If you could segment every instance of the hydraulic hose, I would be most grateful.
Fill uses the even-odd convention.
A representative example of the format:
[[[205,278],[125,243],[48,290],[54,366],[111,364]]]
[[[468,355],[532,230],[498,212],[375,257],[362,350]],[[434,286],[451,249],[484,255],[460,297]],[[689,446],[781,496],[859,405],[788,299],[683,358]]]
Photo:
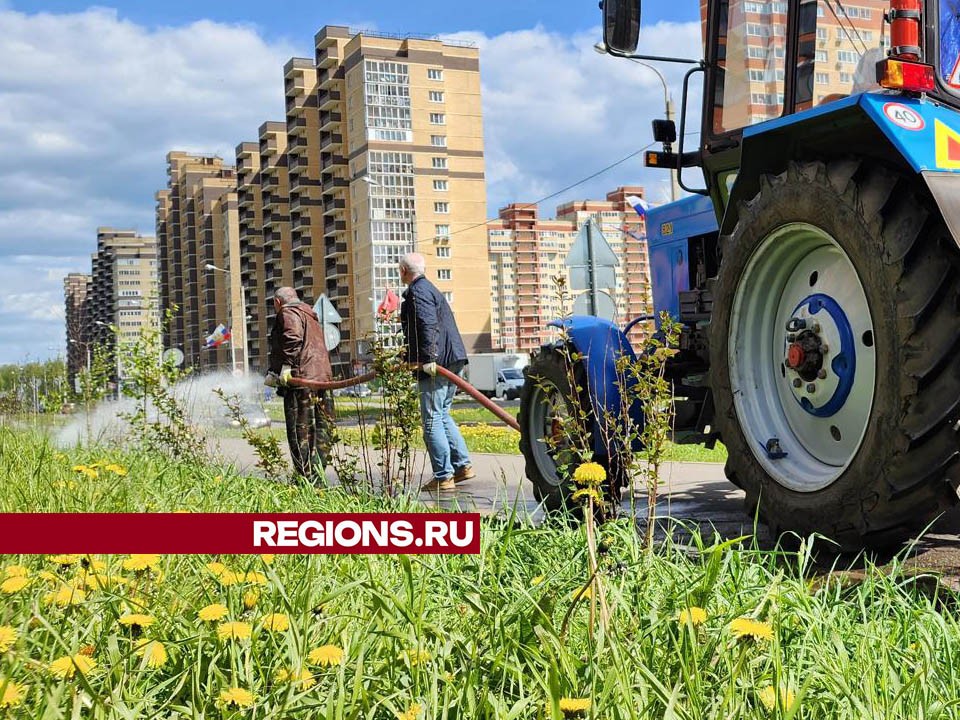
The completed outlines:
[[[458,375],[441,366],[437,366],[437,373],[451,382],[470,396],[491,413],[514,430],[520,433],[520,426],[515,418]],[[370,381],[376,377],[376,372],[372,371],[362,375],[342,380],[316,381],[293,377],[289,381],[290,385],[316,390],[332,390],[341,389]],[[410,364],[410,370],[420,369],[421,364]]]

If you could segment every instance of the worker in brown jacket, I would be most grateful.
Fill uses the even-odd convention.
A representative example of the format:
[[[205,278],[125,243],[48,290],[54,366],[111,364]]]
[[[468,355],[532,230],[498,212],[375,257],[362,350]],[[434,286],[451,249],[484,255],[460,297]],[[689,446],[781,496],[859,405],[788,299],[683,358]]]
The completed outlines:
[[[323,467],[328,464],[335,437],[335,424],[328,412],[325,391],[313,390],[290,384],[291,377],[320,382],[332,380],[332,370],[321,324],[310,306],[301,301],[295,289],[283,286],[275,292],[274,301],[276,315],[269,339],[269,372],[277,377],[278,393],[283,397],[286,428],[291,457],[295,470],[300,476],[315,481],[319,479],[323,469],[317,469],[313,456],[318,455]]]

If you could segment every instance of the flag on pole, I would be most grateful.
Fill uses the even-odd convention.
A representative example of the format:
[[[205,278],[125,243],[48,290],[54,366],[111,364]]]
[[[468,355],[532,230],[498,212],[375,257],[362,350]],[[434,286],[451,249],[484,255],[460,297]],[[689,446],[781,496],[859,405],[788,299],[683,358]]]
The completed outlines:
[[[632,206],[640,217],[644,217],[646,212],[651,208],[648,202],[638,196],[631,195],[626,197],[626,201]]]
[[[382,317],[387,318],[399,309],[400,301],[398,296],[392,291],[394,290],[387,288],[385,296],[377,308],[377,313]]]
[[[219,324],[212,334],[206,337],[205,343],[204,347],[208,349],[216,348],[231,339],[231,331],[222,324]]]

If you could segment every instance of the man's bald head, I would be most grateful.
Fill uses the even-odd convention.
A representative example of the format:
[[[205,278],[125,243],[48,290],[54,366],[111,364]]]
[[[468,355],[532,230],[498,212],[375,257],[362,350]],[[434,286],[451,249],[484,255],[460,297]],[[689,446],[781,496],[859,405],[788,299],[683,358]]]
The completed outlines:
[[[275,291],[274,298],[282,305],[284,305],[300,301],[298,293],[293,287],[282,287]]]
[[[411,252],[404,255],[400,261],[400,269],[409,273],[415,278],[425,274],[426,261],[424,256],[419,253]]]

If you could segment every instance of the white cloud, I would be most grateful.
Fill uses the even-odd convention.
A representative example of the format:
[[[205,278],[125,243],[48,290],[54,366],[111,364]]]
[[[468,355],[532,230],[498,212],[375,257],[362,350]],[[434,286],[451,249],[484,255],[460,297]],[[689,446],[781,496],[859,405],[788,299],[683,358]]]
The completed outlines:
[[[42,354],[53,338],[63,344],[63,321],[48,307],[62,305],[62,275],[70,271],[88,271],[97,226],[126,227],[151,235],[154,228],[154,192],[165,184],[165,154],[172,148],[219,154],[230,161],[237,143],[254,139],[262,121],[283,118],[283,63],[293,55],[311,56],[313,28],[304,28],[299,49],[284,42],[268,44],[251,25],[201,21],[184,26],[149,29],[118,17],[116,11],[98,8],[71,14],[5,12],[0,2],[0,158],[0,356],[0,364]],[[476,41],[481,49],[488,206],[493,215],[503,203],[534,201],[650,143],[650,119],[663,116],[663,89],[654,73],[629,61],[599,55],[592,50],[600,30],[570,37],[536,27],[490,37],[470,31],[455,36]],[[654,200],[661,200],[668,181],[665,172],[644,170],[638,157],[542,206],[544,216],[563,200],[598,197],[619,184],[645,183]],[[643,51],[656,54],[699,56],[700,25],[661,23],[644,28]],[[678,106],[683,66],[663,66]],[[691,118],[699,114],[699,98],[691,97]]]

